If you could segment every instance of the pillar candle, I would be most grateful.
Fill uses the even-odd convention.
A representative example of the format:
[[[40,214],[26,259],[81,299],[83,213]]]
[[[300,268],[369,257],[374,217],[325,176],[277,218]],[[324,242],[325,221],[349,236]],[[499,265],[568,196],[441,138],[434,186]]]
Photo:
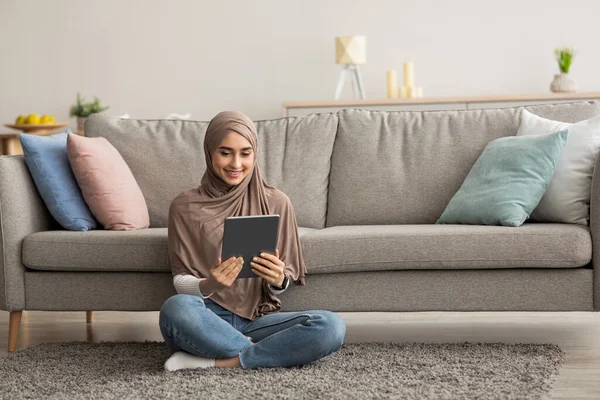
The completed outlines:
[[[416,97],[420,98],[423,97],[423,91],[422,87],[418,86],[420,87],[417,87],[416,92]]]
[[[391,98],[397,98],[398,96],[397,75],[397,71],[395,70],[388,70],[387,73],[387,87],[388,97]]]
[[[404,65],[404,86],[409,87],[415,86],[414,85],[414,64],[411,62],[405,62]]]
[[[408,97],[407,90],[406,86],[402,86],[401,88],[400,86],[400,97],[402,98],[406,98]]]

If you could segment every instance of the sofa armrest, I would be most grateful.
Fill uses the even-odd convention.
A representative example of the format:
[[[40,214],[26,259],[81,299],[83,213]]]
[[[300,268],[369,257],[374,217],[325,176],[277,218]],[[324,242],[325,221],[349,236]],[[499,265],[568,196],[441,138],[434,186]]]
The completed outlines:
[[[593,292],[594,296],[594,310],[600,311],[600,157],[598,157],[594,169],[592,183],[590,202],[590,229],[592,241],[592,261],[594,272]]]
[[[23,156],[0,156],[0,309],[8,311],[15,311],[25,309],[24,265],[22,263],[22,242],[25,237],[34,232],[49,230],[56,226],[53,219],[38,192],[27,167]]]

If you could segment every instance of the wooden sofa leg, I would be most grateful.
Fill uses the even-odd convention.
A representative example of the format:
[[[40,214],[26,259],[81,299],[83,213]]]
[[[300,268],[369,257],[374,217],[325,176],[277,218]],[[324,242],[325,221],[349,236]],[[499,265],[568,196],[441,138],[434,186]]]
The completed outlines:
[[[22,314],[22,310],[18,311],[11,311],[9,319],[9,333],[8,348],[8,352],[14,352],[16,349],[18,339],[18,335],[20,324]]]
[[[93,311],[86,311],[86,323],[91,323],[92,321]]]

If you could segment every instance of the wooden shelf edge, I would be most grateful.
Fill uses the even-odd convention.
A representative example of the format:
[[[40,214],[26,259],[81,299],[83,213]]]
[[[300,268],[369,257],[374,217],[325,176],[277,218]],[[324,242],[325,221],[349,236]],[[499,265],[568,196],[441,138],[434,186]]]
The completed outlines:
[[[283,102],[283,109],[300,108],[333,107],[362,106],[393,105],[414,104],[441,104],[462,103],[495,102],[530,101],[567,100],[571,99],[576,100],[600,99],[600,92],[589,92],[585,93],[573,92],[571,93],[555,93],[533,94],[511,95],[485,96],[435,97],[409,98],[364,99],[344,100],[318,101],[289,101]]]

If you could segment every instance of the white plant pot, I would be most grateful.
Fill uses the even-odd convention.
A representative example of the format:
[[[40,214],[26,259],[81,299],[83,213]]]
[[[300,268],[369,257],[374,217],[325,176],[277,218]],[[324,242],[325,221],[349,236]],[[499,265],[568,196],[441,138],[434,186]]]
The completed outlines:
[[[84,130],[84,126],[87,119],[87,117],[77,117],[77,132],[83,132]]]
[[[577,85],[575,81],[569,77],[567,73],[560,73],[555,75],[553,80],[550,86],[551,92],[576,92],[577,88]]]

